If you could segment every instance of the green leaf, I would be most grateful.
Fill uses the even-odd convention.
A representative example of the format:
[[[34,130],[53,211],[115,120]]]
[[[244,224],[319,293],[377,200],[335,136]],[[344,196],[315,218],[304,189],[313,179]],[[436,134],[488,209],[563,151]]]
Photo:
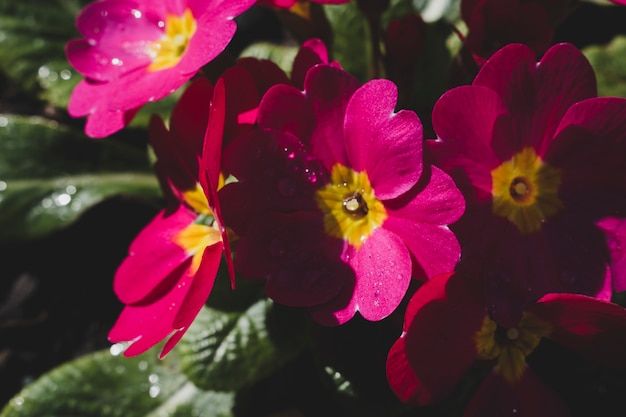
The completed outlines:
[[[601,46],[596,45],[587,47],[582,50],[590,62],[595,71],[598,84],[598,94],[601,96],[609,96],[626,97],[626,35],[618,35],[609,44]]]
[[[263,298],[241,313],[231,312],[223,312],[206,307],[201,311],[178,346],[181,358],[181,368],[196,385],[204,389],[217,390],[238,390],[268,376],[285,365],[299,354],[306,345],[306,313],[301,310],[281,306]]]
[[[13,82],[32,95],[36,95],[57,107],[66,108],[70,93],[81,77],[66,60],[64,49],[66,42],[79,36],[75,26],[75,16],[89,0],[48,0],[44,8],[38,0],[22,0],[18,2],[12,1],[0,2],[0,68]]]
[[[120,355],[119,345],[114,345],[110,350],[97,352],[64,364],[54,369],[26,387],[8,403],[0,413],[0,417],[33,417],[37,416],[58,417],[74,416],[89,417],[185,417],[191,416],[202,417],[233,417],[234,394],[225,392],[201,391],[180,372],[175,352],[171,352],[164,360],[159,361],[153,351],[136,357],[128,358]]]
[[[240,57],[250,57],[260,59],[267,59],[272,61],[277,65],[288,75],[290,75],[292,69],[293,61],[299,49],[297,46],[289,45],[281,45],[268,42],[254,42],[248,46],[241,52]]]
[[[364,18],[357,6],[355,1],[342,4],[324,5],[324,10],[332,28],[334,36],[333,45],[328,47],[331,48],[332,59],[337,60],[345,70],[353,75],[362,82],[368,81],[369,77],[368,71],[371,52],[369,46],[369,35]]]
[[[94,140],[86,138],[83,134],[38,117],[23,117],[0,114],[0,241],[30,239],[43,236],[71,224],[85,211],[106,199],[116,196],[125,196],[154,201],[162,196],[155,176],[148,162],[145,146],[139,147],[117,140]]]

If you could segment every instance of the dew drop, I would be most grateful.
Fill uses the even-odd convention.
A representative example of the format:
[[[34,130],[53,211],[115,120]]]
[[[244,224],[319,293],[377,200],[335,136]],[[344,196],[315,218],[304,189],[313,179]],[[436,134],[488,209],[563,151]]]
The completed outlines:
[[[152,384],[157,384],[159,381],[159,376],[156,374],[150,374],[148,378],[149,382]]]
[[[65,193],[61,193],[63,194],[56,195],[54,198],[55,205],[60,207],[68,205],[71,202],[72,198],[69,194]]]
[[[159,395],[160,391],[160,386],[158,385],[152,385],[149,389],[149,395],[151,398],[155,398]]]
[[[117,344],[113,344],[110,348],[110,354],[113,356],[117,356],[119,355],[124,351],[125,347],[122,343],[115,343]]]
[[[111,60],[111,64],[115,66],[121,66],[123,65],[123,61],[121,59],[117,58],[112,58]]]
[[[143,371],[147,370],[148,366],[148,365],[147,361],[140,361],[138,364],[138,366],[139,370]]]
[[[61,71],[60,74],[61,79],[66,80],[66,81],[70,79],[72,75],[72,72],[69,70],[65,69]]]
[[[7,183],[4,181],[0,181],[0,191],[3,191],[7,189]]]
[[[313,171],[309,169],[305,169],[305,172],[306,178],[310,183],[314,184],[316,183],[318,179],[316,173]]]
[[[15,405],[19,407],[23,405],[24,403],[24,398],[20,396],[16,397],[15,397],[13,401]]]
[[[130,11],[132,12],[131,13],[134,17],[138,19],[142,17],[142,12],[140,10],[134,9]]]
[[[8,118],[3,116],[0,116],[0,127],[6,127],[8,124]]]

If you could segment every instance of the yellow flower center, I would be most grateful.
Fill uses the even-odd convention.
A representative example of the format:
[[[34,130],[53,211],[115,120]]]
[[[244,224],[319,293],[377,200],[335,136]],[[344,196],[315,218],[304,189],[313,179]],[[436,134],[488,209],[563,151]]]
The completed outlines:
[[[194,34],[197,28],[197,24],[190,10],[186,9],[183,15],[179,16],[168,14],[165,23],[165,31],[161,39],[155,42],[151,45],[150,52],[153,59],[152,64],[148,67],[148,71],[157,71],[166,69],[176,66],[186,51],[190,40]]]
[[[381,226],[387,217],[386,211],[383,204],[375,196],[366,172],[356,172],[340,164],[335,164],[332,170],[330,183],[317,191],[315,197],[318,206],[324,214],[324,224],[326,233],[331,236],[348,241],[354,247],[358,249],[373,232],[377,227]]]
[[[518,327],[505,329],[499,326],[486,315],[480,330],[475,334],[475,341],[479,359],[486,360],[497,360],[495,371],[501,374],[504,379],[512,383],[520,380],[526,367],[526,358],[537,346],[543,337],[547,336],[551,331],[551,326],[529,313],[524,313]]]
[[[179,232],[173,239],[174,243],[183,248],[188,255],[192,256],[191,275],[195,274],[199,266],[202,259],[202,255],[205,248],[221,241],[222,237],[217,223],[209,206],[208,201],[200,184],[197,183],[195,189],[183,192],[183,199],[198,215],[196,221]]]
[[[535,153],[534,149],[527,147],[499,166],[491,171],[492,181],[493,210],[494,214],[507,218],[515,224],[521,233],[527,234],[540,230],[544,220],[560,211],[564,207],[558,196],[558,190],[561,180],[561,174],[559,170],[547,164]]]

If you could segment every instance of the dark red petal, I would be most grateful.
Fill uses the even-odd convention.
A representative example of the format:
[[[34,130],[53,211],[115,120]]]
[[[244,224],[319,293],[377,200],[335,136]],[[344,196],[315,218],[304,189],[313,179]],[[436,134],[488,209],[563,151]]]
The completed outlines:
[[[616,304],[577,294],[548,294],[540,299],[536,304],[530,306],[528,310],[553,326],[553,331],[548,337],[574,351],[578,352],[607,367],[620,368],[626,367],[626,309]]]
[[[310,68],[305,79],[305,92],[307,99],[314,111],[315,117],[315,128],[310,139],[310,147],[312,152],[330,172],[333,165],[340,163],[346,166],[350,166],[347,157],[344,140],[344,124],[348,102],[359,86],[359,81],[346,71],[331,66],[321,65]]]
[[[518,417],[567,417],[571,415],[562,399],[527,367],[522,377],[517,383],[512,384],[505,380],[497,373],[493,372],[485,379],[472,399],[462,417],[501,417],[505,416]]]
[[[507,111],[502,100],[490,89],[477,86],[461,86],[448,91],[441,96],[435,105],[432,116],[434,129],[444,149],[440,150],[439,145],[431,148],[438,166],[449,173],[455,169],[464,169],[475,187],[486,192],[491,192],[491,170],[500,165],[501,161],[494,153],[491,147],[491,143],[499,119],[506,115]]]
[[[572,106],[562,119],[555,138],[546,151],[545,161],[562,171],[562,182],[560,193],[567,204],[575,205],[578,211],[585,211],[596,218],[612,215],[626,216],[626,165],[623,161],[623,157],[626,153],[626,99],[613,97],[601,97],[582,101]]]
[[[484,304],[477,288],[473,286],[473,281],[462,275],[458,274],[450,276],[440,276],[426,282],[415,294],[409,302],[405,316],[404,353],[397,351],[403,347],[401,343],[396,346],[388,359],[387,370],[389,381],[393,390],[402,398],[408,398],[410,402],[416,405],[427,405],[440,401],[450,394],[475,361],[477,352],[476,348],[475,335],[481,327],[486,314]],[[408,365],[413,375],[403,368]]]
[[[606,233],[608,245],[611,255],[611,268],[613,284],[613,290],[616,292],[626,291],[626,219],[604,218],[596,224]]]
[[[316,64],[328,64],[328,52],[324,42],[320,39],[315,38],[313,39],[309,39],[303,43],[293,62],[291,74],[291,78],[293,85],[300,89],[304,89],[304,81],[307,71]]]

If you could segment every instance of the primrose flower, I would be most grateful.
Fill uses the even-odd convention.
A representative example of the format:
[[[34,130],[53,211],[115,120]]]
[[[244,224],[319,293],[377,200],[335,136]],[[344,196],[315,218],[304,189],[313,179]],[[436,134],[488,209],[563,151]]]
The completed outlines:
[[[304,80],[304,91],[289,85],[278,85],[268,89],[259,106],[258,129],[234,139],[224,151],[224,166],[239,180],[225,186],[220,192],[226,222],[239,237],[235,267],[243,277],[266,280],[266,292],[271,299],[286,305],[307,307],[317,321],[327,325],[341,324],[351,319],[357,311],[369,321],[381,320],[396,308],[406,293],[411,277],[427,278],[452,269],[460,257],[458,242],[447,226],[461,215],[465,204],[451,178],[438,169],[425,166],[422,160],[422,126],[414,112],[406,111],[394,112],[397,96],[396,86],[388,80],[373,80],[362,86],[348,73],[331,65],[321,64],[311,67]]]
[[[159,117],[153,117],[150,126],[150,140],[157,157],[156,170],[165,187],[166,195],[171,198],[171,204],[157,215],[139,234],[131,244],[128,255],[119,267],[114,278],[114,290],[121,302],[126,305],[109,334],[110,342],[133,342],[123,354],[130,356],[142,353],[169,336],[160,356],[165,356],[182,337],[210,294],[224,250],[228,262],[230,253],[216,196],[218,183],[222,135],[219,122],[209,121],[209,101],[213,96],[217,101],[223,90],[219,81],[215,88],[204,78],[198,78],[185,91],[173,111],[169,132]]]
[[[391,348],[387,360],[387,375],[391,388],[402,401],[420,406],[436,403],[450,395],[471,367],[477,364],[493,365],[492,370],[482,382],[464,413],[464,417],[535,416],[565,417],[570,415],[565,402],[527,365],[526,358],[539,347],[542,339],[547,338],[605,367],[614,368],[626,368],[626,310],[619,305],[578,294],[548,294],[526,308],[518,323],[509,327],[500,326],[486,313],[484,296],[469,277],[457,274],[437,276],[419,288],[408,303],[402,335]]]
[[[517,323],[526,304],[548,293],[577,293],[607,299],[611,297],[611,256],[604,232],[595,223],[607,217],[624,218],[626,212],[626,98],[596,97],[596,82],[592,68],[580,51],[570,44],[555,44],[537,64],[530,48],[520,44],[512,44],[504,47],[485,63],[471,85],[458,87],[446,92],[435,105],[433,112],[433,127],[439,139],[428,143],[439,166],[452,175],[467,200],[466,213],[454,228],[464,251],[458,268],[469,268],[473,277],[484,280],[490,314],[501,326]]]
[[[225,49],[235,32],[236,25],[233,19],[251,6],[255,0],[186,0],[174,2],[162,0],[100,0],[87,5],[78,15],[76,25],[83,38],[69,41],[66,47],[66,55],[71,65],[85,77],[76,87],[70,99],[68,110],[73,117],[88,116],[85,132],[91,137],[105,137],[123,128],[132,118],[139,108],[148,102],[160,99],[173,92],[194,76],[201,67],[212,60]]]

